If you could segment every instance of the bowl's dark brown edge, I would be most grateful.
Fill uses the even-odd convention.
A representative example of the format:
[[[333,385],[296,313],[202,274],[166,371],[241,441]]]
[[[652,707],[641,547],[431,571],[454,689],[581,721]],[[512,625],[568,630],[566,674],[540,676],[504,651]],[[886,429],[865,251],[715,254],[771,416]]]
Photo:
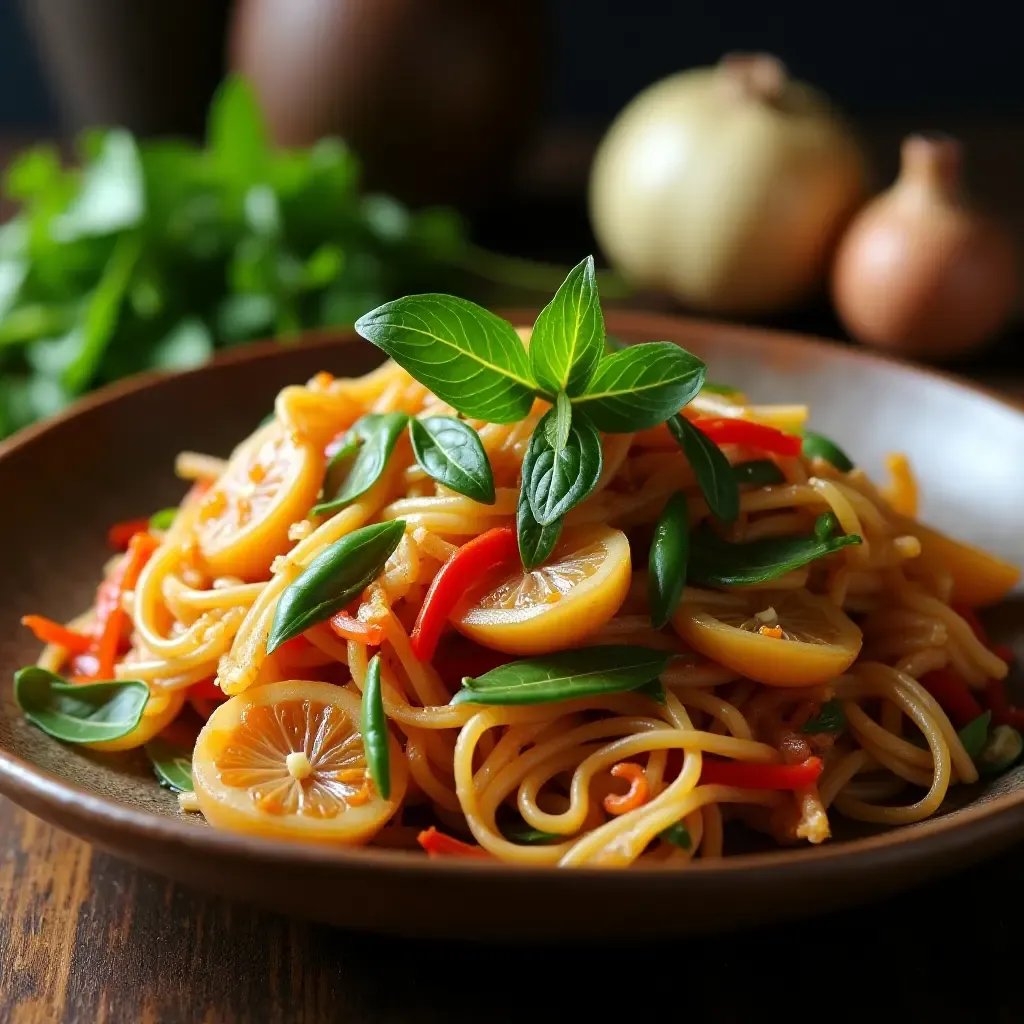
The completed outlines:
[[[7,751],[0,750],[0,793],[42,817],[50,809],[65,828],[102,841],[102,833],[117,832],[124,837],[270,862],[306,863],[323,867],[346,864],[361,872],[393,872],[452,873],[483,878],[497,874],[530,877],[545,869],[484,861],[430,860],[404,852],[377,848],[328,849],[218,831],[135,810],[49,776]],[[968,846],[988,846],[1009,829],[1024,830],[1024,793],[1022,789],[916,825],[823,847],[738,855],[720,860],[694,861],[683,874],[722,878],[752,871],[813,871],[816,865],[838,867],[854,861],[864,870],[883,867],[905,856],[911,846],[922,856],[952,853]],[[846,361],[881,363],[906,373],[929,375],[961,389],[972,390],[1022,416],[1022,409],[1004,396],[940,370],[919,367],[899,359],[796,334],[616,309],[605,314],[610,331],[673,338],[683,328],[688,332],[703,330],[717,335],[827,352],[831,358]],[[112,384],[85,397],[49,421],[28,427],[0,444],[0,459],[25,446],[54,426],[173,376],[203,374],[208,367],[199,367],[177,375],[153,370]],[[215,363],[222,365],[279,357],[284,350],[279,342],[257,343],[219,355]],[[355,340],[354,331],[312,331],[301,344],[328,347]],[[643,885],[650,872],[615,872],[619,885]],[[512,322],[532,322],[537,310],[506,310],[499,313]],[[584,868],[574,870],[574,877],[609,880],[606,869]],[[653,870],[663,877],[676,872]]]

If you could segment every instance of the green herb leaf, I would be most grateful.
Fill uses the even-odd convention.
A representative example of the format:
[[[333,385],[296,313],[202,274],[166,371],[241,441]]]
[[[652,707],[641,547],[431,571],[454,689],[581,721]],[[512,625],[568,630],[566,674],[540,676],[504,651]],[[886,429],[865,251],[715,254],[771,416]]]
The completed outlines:
[[[846,720],[841,699],[833,698],[822,704],[818,715],[811,718],[801,727],[800,732],[807,734],[830,733],[840,733],[846,728]]]
[[[550,526],[588,496],[600,477],[603,461],[600,435],[586,416],[578,411],[574,414],[566,444],[560,451],[549,442],[556,432],[557,411],[551,408],[539,421],[532,434],[522,467],[522,488],[528,496],[533,517],[540,526]]]
[[[285,589],[278,602],[267,643],[267,652],[272,653],[281,645],[317,623],[325,620],[345,606],[379,576],[387,560],[398,546],[405,529],[403,519],[369,525],[344,536],[321,552],[297,578]]]
[[[15,698],[26,718],[50,736],[66,742],[87,744],[117,739],[131,732],[138,724],[149,698],[149,687],[142,681],[106,681],[89,684],[69,684],[56,674],[37,666],[29,666],[15,673]]]
[[[842,472],[848,472],[854,469],[854,463],[842,449],[828,438],[821,434],[807,430],[803,434],[802,451],[803,456],[807,458],[820,457]]]
[[[382,700],[380,674],[380,654],[373,656],[368,664],[361,708],[361,727],[364,749],[371,779],[384,801],[390,798],[390,751],[388,726]]]
[[[499,815],[498,827],[501,834],[507,841],[523,845],[544,845],[567,840],[569,836],[556,834],[533,828],[518,814],[507,813]]]
[[[175,792],[193,792],[192,765],[190,752],[158,736],[145,744],[144,748],[160,784]]]
[[[659,832],[659,838],[685,850],[689,850],[692,845],[692,839],[687,827],[683,822],[678,822]]]
[[[524,568],[530,570],[540,565],[549,558],[561,534],[563,520],[560,518],[545,526],[540,526],[534,517],[530,505],[530,501],[525,489],[521,489],[517,507],[517,534],[520,556]]]
[[[446,295],[428,294],[405,297],[386,303],[359,318],[355,325],[358,333],[377,346],[433,393],[467,417],[495,423],[513,423],[525,417],[533,404],[535,385],[531,377],[524,345],[510,324],[472,302]]]
[[[208,134],[210,149],[220,169],[243,188],[264,178],[269,172],[269,138],[260,107],[252,87],[243,77],[231,76],[222,83],[213,99],[209,113]]]
[[[159,510],[150,517],[149,523],[150,529],[165,531],[171,527],[179,511],[178,507],[172,507]]]
[[[739,463],[733,466],[733,473],[738,484],[743,485],[750,484],[760,486],[779,484],[785,482],[785,477],[774,461],[766,460],[755,460]]]
[[[700,359],[678,346],[668,342],[654,342],[634,345],[602,359],[584,395],[574,399],[574,407],[587,413],[599,430],[612,433],[627,433],[653,427],[675,414],[697,394],[705,378],[706,366]]]
[[[1009,725],[1001,724],[993,729],[979,756],[975,760],[980,774],[985,777],[999,774],[1006,771],[1019,761],[1024,750],[1024,739],[1018,731]]]
[[[570,400],[565,392],[559,392],[557,396],[554,409],[556,418],[547,422],[547,439],[549,444],[555,452],[557,457],[558,453],[564,449],[568,441],[571,428],[572,408]]]
[[[494,504],[495,492],[492,470],[485,450],[478,434],[470,425],[454,417],[434,416],[422,419],[410,418],[409,423],[413,452],[417,462],[431,477],[450,489],[484,504]]]
[[[529,358],[533,375],[539,385],[551,394],[566,392],[569,396],[582,394],[593,376],[604,350],[604,321],[599,301],[593,256],[589,256],[572,269],[550,303],[542,310],[533,327],[530,341]]]
[[[733,524],[739,516],[739,495],[737,479],[725,455],[715,443],[683,416],[677,414],[668,419],[667,424],[669,430],[680,445],[693,469],[702,492],[711,512],[724,524]]]
[[[677,491],[667,502],[657,522],[649,554],[648,598],[652,625],[657,629],[663,628],[669,621],[681,597],[685,586],[689,551],[690,528],[688,507],[685,495]]]
[[[990,723],[992,715],[991,711],[986,711],[957,731],[958,735],[965,750],[972,760],[976,761],[980,756],[988,740]]]
[[[311,514],[318,516],[333,514],[366,493],[380,478],[409,418],[406,413],[393,412],[382,414],[368,414],[360,418],[352,427],[344,445],[333,457],[327,468],[322,501],[312,508]],[[359,445],[354,461],[350,462],[355,444]]]
[[[766,582],[772,580],[850,545],[861,544],[861,538],[856,535],[846,535],[821,537],[793,536],[770,538],[735,544],[723,540],[704,524],[695,532],[692,540],[688,579],[691,583],[708,586],[740,586]]]
[[[529,705],[634,690],[656,679],[667,665],[672,655],[647,648],[622,645],[604,645],[569,650],[538,658],[512,662],[492,670],[477,678],[463,678],[463,687],[452,699],[452,704],[467,703],[494,705]]]

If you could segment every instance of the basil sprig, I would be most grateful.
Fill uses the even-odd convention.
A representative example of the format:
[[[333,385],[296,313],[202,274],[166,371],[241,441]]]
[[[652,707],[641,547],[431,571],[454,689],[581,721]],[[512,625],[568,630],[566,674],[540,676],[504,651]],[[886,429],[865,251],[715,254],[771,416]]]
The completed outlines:
[[[150,761],[156,776],[161,785],[173,792],[193,792],[192,765],[190,752],[160,737],[156,737],[145,744],[144,750]]]
[[[833,698],[822,704],[817,715],[808,720],[799,731],[806,734],[814,734],[834,732],[838,733],[843,731],[846,726],[846,719],[841,700]]]
[[[589,256],[572,269],[550,303],[542,310],[533,327],[530,346],[530,366],[535,380],[542,389],[553,394],[564,392],[570,396],[579,395],[585,391],[601,360],[605,339],[604,320],[600,305],[593,257]]]
[[[724,524],[733,524],[739,516],[739,493],[736,475],[721,449],[706,435],[681,415],[675,414],[667,420],[668,429],[679,444],[694,471],[698,483],[711,512]]]
[[[386,800],[390,797],[391,786],[390,773],[390,751],[387,721],[382,701],[380,671],[380,655],[375,655],[368,664],[361,708],[361,729],[365,754],[370,776],[381,797]]]
[[[387,560],[398,546],[405,529],[404,519],[369,525],[344,536],[321,552],[309,565],[283,592],[278,602],[267,643],[268,654],[314,625],[325,620],[344,607],[380,575]]]
[[[854,463],[845,452],[828,437],[807,429],[803,434],[802,455],[807,458],[820,457],[842,472],[848,472],[854,469]]]
[[[825,514],[817,518],[814,536],[785,536],[732,544],[721,538],[705,524],[694,531],[687,582],[707,586],[738,586],[767,582],[848,546],[860,544],[862,539],[856,535],[833,535],[834,520]]]
[[[644,647],[621,645],[601,645],[593,647],[573,649],[537,658],[512,662],[494,669],[476,678],[463,678],[461,690],[452,698],[451,704],[530,705],[635,690],[657,679],[667,666],[672,655]]]
[[[324,500],[311,510],[312,515],[325,515],[332,514],[351,503],[367,492],[381,476],[400,436],[408,421],[407,413],[392,412],[383,414],[369,414],[362,417],[353,425],[342,447],[333,457],[327,468],[324,490]]]
[[[69,684],[53,672],[37,665],[19,669],[14,678],[15,699],[26,718],[50,736],[66,742],[86,744],[115,740],[128,734],[138,725],[150,695],[148,685],[141,681],[104,681],[88,684]]]
[[[454,417],[432,416],[422,419],[410,418],[409,426],[413,452],[417,462],[431,477],[450,489],[467,496],[480,503],[493,504],[495,500],[495,488],[492,472],[486,452],[478,434],[470,425]]]
[[[652,625],[658,630],[667,624],[679,601],[685,587],[689,547],[690,530],[688,506],[684,492],[677,492],[667,502],[657,522],[649,555],[648,599]]]
[[[561,427],[559,410],[570,408],[567,403],[561,403],[544,415],[533,432],[522,464],[522,488],[528,498],[534,521],[543,527],[552,525],[591,492],[599,479],[603,463],[603,454],[600,436],[586,415],[577,411],[572,414],[567,430]]]
[[[772,460],[765,459],[743,462],[733,466],[733,473],[738,485],[750,484],[760,486],[783,483],[786,479],[778,467]]]

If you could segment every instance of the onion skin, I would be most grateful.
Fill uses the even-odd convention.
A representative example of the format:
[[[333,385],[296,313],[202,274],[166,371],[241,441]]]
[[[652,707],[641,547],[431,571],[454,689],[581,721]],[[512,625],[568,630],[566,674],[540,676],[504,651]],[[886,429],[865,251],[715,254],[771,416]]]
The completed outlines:
[[[870,203],[853,222],[838,248],[832,274],[832,294],[836,310],[849,333],[858,340],[910,356],[942,360],[967,352],[998,332],[1013,308],[1017,289],[1017,260],[1008,234],[997,224],[970,209],[962,197],[960,183],[961,150],[956,140],[912,135],[903,141],[900,175],[892,187]]]
[[[857,142],[823,96],[810,87],[788,78],[782,64],[768,55],[727,55],[717,67],[692,70],[669,77],[644,91],[622,111],[601,142],[590,176],[590,207],[593,230],[608,260],[635,285],[669,292],[689,308],[720,314],[752,315],[775,312],[800,302],[823,281],[839,234],[866,196],[866,166]]]

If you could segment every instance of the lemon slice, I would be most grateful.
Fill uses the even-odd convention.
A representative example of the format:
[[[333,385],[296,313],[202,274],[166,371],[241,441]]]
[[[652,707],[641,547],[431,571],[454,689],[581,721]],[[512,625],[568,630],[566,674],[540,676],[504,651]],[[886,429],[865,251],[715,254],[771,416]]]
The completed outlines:
[[[566,531],[547,563],[528,572],[518,565],[511,573],[507,566],[474,585],[452,614],[451,621],[461,633],[484,646],[511,654],[532,655],[547,653],[573,646],[601,629],[614,616],[628,594],[631,578],[630,543],[621,531],[602,525],[589,525]]]
[[[311,445],[287,433],[275,422],[259,431],[235,453],[223,475],[203,498],[195,526],[200,553],[211,575],[232,575],[252,580],[265,579],[273,558],[289,549],[288,531],[291,524],[304,518],[316,500],[322,482],[324,463],[321,453]]]
[[[383,800],[370,781],[360,730],[360,697],[342,687],[323,682],[287,681],[255,687],[227,701],[213,712],[197,739],[193,755],[193,781],[201,809],[210,825],[237,831],[308,843],[356,845],[368,842],[400,807],[407,785],[407,767],[402,751],[392,737],[390,762],[391,786],[389,799]]]
[[[863,639],[859,627],[826,598],[798,590],[770,590],[718,592],[688,588],[672,619],[673,629],[694,649],[716,662],[751,679],[770,685],[793,687],[817,685],[842,674],[858,656]]]
[[[186,696],[185,689],[152,693],[135,728],[125,735],[115,739],[87,744],[92,749],[109,752],[129,750],[144,745],[167,727],[179,714],[184,704]]]

